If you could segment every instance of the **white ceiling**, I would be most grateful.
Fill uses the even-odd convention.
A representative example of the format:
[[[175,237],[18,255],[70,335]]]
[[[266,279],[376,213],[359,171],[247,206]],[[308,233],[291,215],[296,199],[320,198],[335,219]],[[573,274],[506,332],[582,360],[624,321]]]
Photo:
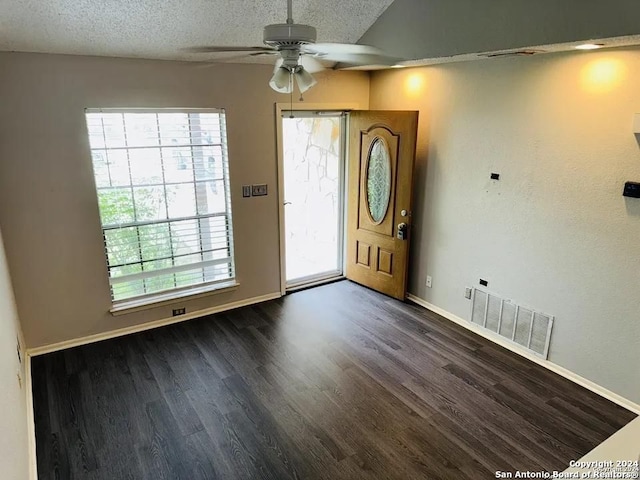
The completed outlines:
[[[184,60],[206,60],[215,57],[210,54],[190,54],[181,50],[190,47],[208,45],[262,45],[262,29],[266,24],[283,23],[286,19],[286,0],[261,1],[257,0],[0,0],[0,51],[13,51]],[[355,43],[394,0],[293,0],[293,16],[296,23],[310,24],[318,29],[318,42]]]

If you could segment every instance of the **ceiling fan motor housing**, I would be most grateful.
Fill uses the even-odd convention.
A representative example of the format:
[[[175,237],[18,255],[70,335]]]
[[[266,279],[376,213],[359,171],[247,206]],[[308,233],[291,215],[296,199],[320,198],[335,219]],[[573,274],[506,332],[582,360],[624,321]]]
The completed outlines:
[[[285,49],[288,47],[297,47],[303,45],[315,43],[317,37],[315,28],[311,26],[291,23],[285,24],[275,24],[269,25],[264,28],[264,33],[263,38],[266,45],[272,46],[281,49]]]

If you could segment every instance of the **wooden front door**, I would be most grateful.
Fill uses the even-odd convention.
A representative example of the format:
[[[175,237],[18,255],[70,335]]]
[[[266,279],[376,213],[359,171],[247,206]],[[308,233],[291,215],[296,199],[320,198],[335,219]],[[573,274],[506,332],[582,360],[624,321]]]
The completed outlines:
[[[346,276],[351,280],[404,301],[406,293],[411,217],[412,186],[417,130],[418,112],[380,111],[355,111],[350,114],[349,131],[347,241]]]

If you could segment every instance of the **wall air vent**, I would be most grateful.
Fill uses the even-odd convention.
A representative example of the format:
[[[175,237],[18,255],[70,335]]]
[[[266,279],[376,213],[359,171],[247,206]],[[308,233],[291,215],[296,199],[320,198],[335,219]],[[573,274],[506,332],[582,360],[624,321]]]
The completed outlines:
[[[478,56],[488,58],[497,58],[519,56],[530,56],[542,53],[546,53],[541,50],[532,50],[528,49],[528,50],[504,51],[500,52],[496,52],[484,53],[478,54]]]
[[[508,341],[514,343],[536,355],[546,359],[548,354],[554,317],[524,307],[490,293],[474,288],[472,305],[471,322],[502,337]]]

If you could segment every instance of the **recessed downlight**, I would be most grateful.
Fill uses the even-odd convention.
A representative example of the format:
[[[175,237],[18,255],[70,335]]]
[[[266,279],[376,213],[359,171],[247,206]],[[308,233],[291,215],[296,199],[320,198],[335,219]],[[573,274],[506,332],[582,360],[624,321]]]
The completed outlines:
[[[582,44],[575,47],[575,49],[582,50],[595,50],[604,47],[604,44],[588,43],[584,44]]]

